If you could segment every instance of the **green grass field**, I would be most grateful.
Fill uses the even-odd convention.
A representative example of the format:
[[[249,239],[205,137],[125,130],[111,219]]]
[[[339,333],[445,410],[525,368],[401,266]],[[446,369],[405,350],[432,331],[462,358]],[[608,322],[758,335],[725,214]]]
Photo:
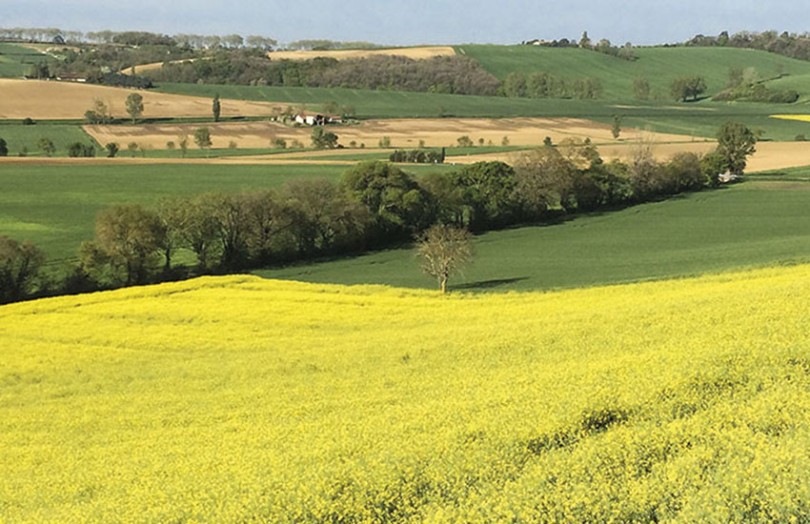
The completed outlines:
[[[131,203],[153,204],[162,198],[216,191],[236,192],[254,189],[276,187],[289,180],[309,177],[338,178],[348,167],[324,165],[292,165],[288,166],[171,164],[161,165],[91,165],[78,160],[76,165],[3,165],[0,171],[0,234],[20,240],[30,240],[43,249],[55,265],[64,259],[74,257],[80,243],[93,237],[95,216],[100,209],[113,205]],[[450,166],[414,166],[405,167],[408,172],[417,173],[451,169]]]
[[[493,290],[519,290],[565,288],[692,275],[744,267],[810,259],[810,184],[800,182],[799,170],[782,181],[756,176],[745,183],[730,188],[693,194],[662,202],[642,205],[615,212],[578,217],[562,224],[520,228],[484,234],[475,239],[476,256],[473,264],[451,283],[451,289]],[[414,251],[410,247],[331,261],[255,272],[264,277],[347,284],[375,283],[406,287],[433,287],[433,281],[421,273]]]
[[[810,62],[793,59],[761,51],[729,48],[673,47],[651,47],[635,49],[638,60],[630,61],[592,51],[576,48],[551,48],[532,46],[465,45],[458,47],[459,52],[481,63],[485,69],[502,79],[512,72],[521,72],[525,74],[541,71],[550,73],[555,76],[571,80],[579,78],[599,78],[604,86],[604,99],[625,100],[634,98],[633,81],[637,78],[647,78],[651,87],[651,99],[671,101],[670,86],[673,80],[679,77],[697,75],[705,78],[710,96],[724,89],[728,82],[728,73],[731,68],[747,69],[753,68],[761,78],[773,78],[783,74],[794,76],[810,74]]]
[[[49,138],[57,148],[53,156],[66,157],[68,145],[75,142],[90,143],[96,144],[94,140],[84,132],[80,125],[72,124],[37,123],[33,125],[24,125],[20,123],[8,124],[0,124],[0,137],[7,141],[10,156],[16,156],[25,151],[29,155],[44,155],[38,143],[41,138]]]
[[[43,61],[52,61],[52,59],[46,55],[42,54],[35,50],[21,46],[9,43],[0,43],[0,78],[19,78],[28,73],[31,65]]]

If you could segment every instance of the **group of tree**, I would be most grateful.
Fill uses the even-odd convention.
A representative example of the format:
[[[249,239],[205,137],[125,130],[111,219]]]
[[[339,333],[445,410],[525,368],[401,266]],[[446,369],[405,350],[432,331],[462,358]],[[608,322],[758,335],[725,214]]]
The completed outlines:
[[[690,100],[697,101],[702,94],[706,92],[707,86],[705,79],[701,76],[687,76],[677,78],[671,82],[671,92],[674,99],[684,102]]]
[[[161,68],[143,73],[155,81],[190,83],[258,85],[297,87],[345,87],[363,89],[393,89],[409,91],[483,95],[496,95],[501,82],[484,69],[478,62],[463,56],[436,57],[425,60],[415,60],[404,57],[390,56],[375,56],[340,61],[323,57],[300,61],[284,60],[273,60],[272,55],[247,49],[218,51],[205,60],[186,61],[166,64]]]
[[[800,93],[792,89],[780,89],[767,86],[765,82],[770,78],[761,78],[759,74],[755,68],[747,68],[731,67],[728,74],[729,78],[727,88],[712,97],[715,101],[742,101],[768,103],[779,103],[788,104],[796,102],[800,97]]]
[[[419,238],[420,252],[429,238],[435,253],[422,256],[429,272],[441,282],[467,257],[462,238],[447,230],[424,233],[437,225],[475,233],[515,225],[553,219],[566,214],[621,207],[717,185],[720,172],[743,173],[747,157],[755,151],[755,136],[744,124],[728,123],[719,130],[717,150],[702,157],[693,153],[679,153],[667,162],[656,161],[649,146],[639,143],[630,162],[604,162],[595,146],[588,141],[570,139],[525,153],[511,166],[501,162],[484,162],[465,166],[455,171],[415,178],[393,164],[375,161],[361,163],[346,172],[338,183],[323,179],[303,179],[289,182],[279,189],[230,194],[215,193],[165,200],[152,209],[138,205],[113,206],[98,213],[94,239],[81,244],[78,264],[61,286],[51,285],[49,289],[70,292],[150,282],[163,279],[243,269],[400,244]],[[0,296],[4,301],[17,300],[36,292],[42,259],[34,247],[3,238],[0,242]],[[192,253],[196,261],[193,267],[175,267],[174,260],[179,249]],[[451,244],[460,250],[447,268],[429,257],[442,255]]]
[[[415,149],[411,150],[395,150],[389,157],[389,162],[402,163],[435,164],[444,163],[445,157],[445,153],[444,149],[440,150],[428,149]]]
[[[732,34],[725,30],[716,36],[697,35],[683,44],[687,46],[706,47],[730,47],[761,50],[793,58],[804,60],[810,60],[810,34],[806,33],[799,34],[786,32],[771,31],[755,32],[744,31]]]
[[[633,61],[637,59],[634,48],[631,42],[626,42],[622,47],[614,46],[607,38],[600,39],[595,45],[586,30],[579,40],[563,38],[549,41],[536,39],[527,41],[520,42],[524,45],[533,45],[542,47],[563,48],[580,48],[595,51],[626,60]]]
[[[601,97],[603,90],[602,82],[597,78],[581,78],[572,80],[559,77],[541,71],[527,74],[517,71],[508,74],[504,80],[501,89],[502,94],[509,97],[546,98],[562,98],[595,99]]]
[[[373,43],[362,41],[337,41],[325,39],[306,39],[291,42],[286,45],[286,48],[292,50],[318,50],[316,51],[331,50],[360,49],[376,49],[382,46]]]
[[[231,48],[246,47],[263,49],[269,51],[278,45],[277,40],[269,37],[258,35],[243,36],[238,34],[217,35],[180,34],[170,35],[139,31],[124,31],[120,32],[105,30],[87,32],[73,31],[67,31],[57,28],[0,28],[0,39],[35,42],[54,43],[62,42],[75,45],[84,43],[103,44],[115,44],[121,46],[141,47],[146,46],[183,47],[194,49],[209,49],[222,47]]]
[[[630,61],[636,61],[637,57],[632,43],[627,42],[621,47],[615,46],[606,38],[601,39],[594,45],[586,30],[579,41],[579,48],[588,49],[619,58]]]

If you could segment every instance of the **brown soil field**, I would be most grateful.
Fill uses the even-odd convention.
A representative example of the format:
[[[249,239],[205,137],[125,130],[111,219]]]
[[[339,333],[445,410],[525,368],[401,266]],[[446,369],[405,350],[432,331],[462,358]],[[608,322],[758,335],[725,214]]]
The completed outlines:
[[[20,119],[28,117],[35,119],[82,119],[86,111],[92,107],[95,99],[100,99],[106,103],[115,117],[127,117],[125,102],[127,95],[135,90],[79,83],[47,81],[0,79],[0,119]],[[180,117],[205,117],[211,115],[211,98],[173,95],[149,91],[138,91],[144,96],[144,117],[151,118]],[[270,116],[274,107],[285,107],[280,104],[226,100],[222,99],[222,116]]]
[[[422,140],[427,147],[455,146],[459,137],[466,135],[477,144],[482,138],[484,144],[501,145],[504,137],[514,146],[540,146],[547,135],[556,143],[566,138],[589,138],[596,143],[623,143],[645,137],[654,142],[689,142],[691,138],[680,135],[656,134],[628,129],[624,130],[619,142],[611,137],[610,126],[581,119],[562,118],[460,119],[444,118],[440,119],[397,119],[364,121],[356,125],[334,126],[327,128],[339,136],[340,143],[349,147],[353,141],[357,146],[377,147],[382,137],[388,137],[392,148],[416,148]],[[269,121],[265,122],[227,122],[209,125],[214,148],[225,148],[232,141],[242,148],[269,148],[273,139],[284,138],[289,144],[293,139],[309,146],[312,127],[292,127]],[[126,144],[134,141],[149,148],[164,148],[167,142],[185,134],[192,136],[199,124],[182,125],[94,126],[85,126],[85,130],[101,143],[115,142]]]
[[[456,54],[454,48],[447,46],[425,46],[421,47],[394,48],[382,49],[338,50],[316,51],[275,51],[267,54],[273,60],[307,60],[319,57],[326,57],[341,60],[356,58],[363,58],[382,55],[389,56],[401,56],[417,60],[428,59],[440,56],[452,56]]]

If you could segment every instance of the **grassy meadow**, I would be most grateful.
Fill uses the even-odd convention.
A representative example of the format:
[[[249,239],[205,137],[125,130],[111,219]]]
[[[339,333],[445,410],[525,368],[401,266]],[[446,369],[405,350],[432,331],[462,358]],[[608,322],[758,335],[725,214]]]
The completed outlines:
[[[60,157],[68,157],[68,145],[77,142],[88,144],[96,144],[92,137],[85,133],[81,126],[76,124],[38,123],[34,125],[23,125],[19,123],[0,124],[0,138],[6,140],[9,150],[9,156],[17,156],[21,153],[34,156],[45,156],[38,142],[44,138],[50,139],[56,148],[53,156]]]
[[[757,177],[734,187],[690,194],[662,202],[639,205],[622,210],[576,217],[564,223],[489,232],[475,238],[475,260],[462,274],[450,280],[450,287],[459,290],[522,290],[566,288],[693,275],[744,267],[810,260],[810,183],[799,181],[801,169],[787,179],[774,181],[774,175]],[[256,272],[261,276],[314,282],[387,284],[403,287],[431,287],[435,283],[421,272],[413,249],[403,248],[353,257]]]
[[[379,287],[347,287],[261,280],[254,277],[215,278],[0,306],[0,520],[11,522],[518,522],[804,522],[810,519],[810,459],[805,451],[810,445],[810,341],[806,298],[810,292],[810,265],[691,279],[547,293],[452,294]]]
[[[32,65],[44,61],[51,61],[50,57],[30,48],[6,42],[0,42],[0,78],[20,78],[29,73],[29,71]]]
[[[810,62],[790,58],[762,51],[732,48],[688,47],[641,47],[634,50],[638,60],[630,61],[588,50],[576,48],[550,48],[539,46],[527,46],[466,45],[458,47],[459,52],[481,63],[484,68],[502,80],[511,72],[529,73],[542,71],[571,81],[580,78],[598,78],[602,83],[604,90],[603,99],[628,100],[634,98],[633,81],[637,78],[646,78],[650,83],[652,99],[671,101],[670,85],[676,78],[695,75],[704,77],[707,84],[707,95],[711,96],[726,88],[728,81],[728,73],[731,68],[747,69],[753,68],[761,79],[775,78],[781,75],[798,76],[810,74]]]

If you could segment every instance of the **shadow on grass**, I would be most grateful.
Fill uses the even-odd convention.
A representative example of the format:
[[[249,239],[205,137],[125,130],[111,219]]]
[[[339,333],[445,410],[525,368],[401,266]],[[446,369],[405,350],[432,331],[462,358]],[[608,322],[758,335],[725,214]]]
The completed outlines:
[[[518,277],[506,279],[496,279],[481,281],[449,286],[451,290],[481,290],[494,288],[526,280],[528,280],[529,276],[521,276],[523,277]]]

